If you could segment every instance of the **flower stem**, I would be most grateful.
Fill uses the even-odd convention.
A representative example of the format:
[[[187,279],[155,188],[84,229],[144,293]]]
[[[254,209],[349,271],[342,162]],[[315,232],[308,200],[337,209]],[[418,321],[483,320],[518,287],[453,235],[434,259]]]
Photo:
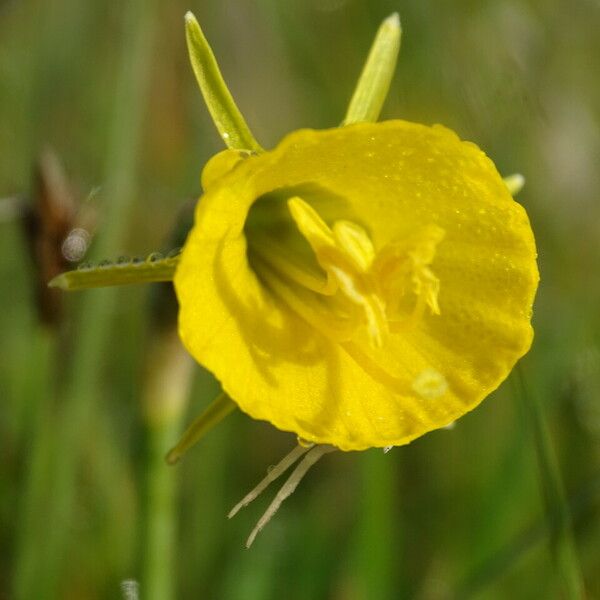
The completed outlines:
[[[177,513],[175,502],[177,471],[167,468],[163,461],[164,452],[178,437],[184,412],[187,405],[194,371],[194,363],[179,341],[175,326],[160,334],[152,344],[147,367],[148,372],[142,400],[142,406],[146,423],[146,482],[144,496],[145,506],[143,528],[143,550],[141,579],[145,597],[149,600],[168,600],[175,597]]]
[[[378,598],[392,598],[396,589],[399,598],[403,596],[398,590],[397,585],[401,579],[402,571],[401,544],[398,529],[395,525],[398,517],[398,497],[395,489],[398,457],[386,455],[378,448],[360,454],[359,466],[361,497],[360,518],[355,550],[357,584],[365,597]]]
[[[393,77],[399,52],[402,33],[399,15],[394,13],[383,21],[377,33],[350,102],[343,124],[344,125],[360,122],[377,122]]]
[[[238,108],[223,78],[214,55],[194,15],[189,11],[185,16],[186,28],[186,35],[190,60],[200,88],[207,106],[217,129],[223,140],[229,148],[257,152],[262,152],[262,148],[255,139]]]

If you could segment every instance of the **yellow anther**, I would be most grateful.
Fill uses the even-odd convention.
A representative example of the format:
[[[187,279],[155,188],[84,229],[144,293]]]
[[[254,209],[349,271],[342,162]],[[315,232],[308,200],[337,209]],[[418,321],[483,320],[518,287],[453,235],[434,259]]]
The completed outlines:
[[[430,267],[435,255],[437,246],[444,236],[444,230],[432,225],[420,229],[407,239],[389,244],[377,253],[367,232],[359,225],[347,220],[337,220],[330,227],[310,204],[297,196],[288,200],[289,212],[300,233],[313,251],[316,262],[312,267],[287,254],[284,247],[279,249],[267,239],[254,239],[253,251],[268,270],[262,274],[264,280],[269,281],[272,290],[284,297],[290,306],[311,323],[319,323],[319,328],[330,333],[337,341],[348,340],[348,335],[362,328],[373,347],[382,347],[389,332],[401,332],[406,325],[417,323],[428,307],[432,314],[440,314],[438,299],[440,283]],[[277,282],[280,277],[283,285]]]
[[[439,280],[430,267],[435,257],[438,244],[444,239],[445,231],[436,225],[429,225],[424,227],[405,240],[389,244],[378,253],[372,268],[373,276],[376,280],[378,292],[385,301],[388,318],[396,321],[399,317],[401,300],[410,292],[414,295],[415,301],[410,321],[418,320],[427,306],[433,314],[441,314],[438,299],[440,284]]]
[[[371,239],[363,228],[349,221],[336,221],[333,226],[333,232],[338,246],[351,258],[358,270],[363,272],[367,272],[371,265],[375,257],[375,251]]]

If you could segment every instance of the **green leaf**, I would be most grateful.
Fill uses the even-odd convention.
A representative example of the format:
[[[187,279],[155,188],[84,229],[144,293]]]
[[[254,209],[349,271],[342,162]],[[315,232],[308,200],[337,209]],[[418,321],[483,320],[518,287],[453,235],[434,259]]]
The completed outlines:
[[[191,63],[206,104],[219,133],[225,143],[229,148],[257,152],[263,151],[253,136],[237,106],[222,76],[214,55],[194,15],[190,11],[185,15],[187,44]]]
[[[388,92],[395,69],[400,47],[402,29],[398,13],[394,13],[383,21],[377,33],[349,105],[343,125],[360,122],[376,122],[379,116]]]

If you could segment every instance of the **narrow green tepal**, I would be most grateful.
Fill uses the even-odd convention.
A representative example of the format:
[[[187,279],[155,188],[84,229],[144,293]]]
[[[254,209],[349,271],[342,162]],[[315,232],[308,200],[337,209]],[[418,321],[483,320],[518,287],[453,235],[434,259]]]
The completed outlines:
[[[402,32],[398,13],[394,13],[383,21],[377,33],[350,102],[343,125],[361,122],[377,122],[389,89],[395,69],[399,52]]]
[[[221,393],[192,423],[184,433],[179,442],[168,453],[166,457],[166,462],[171,465],[176,464],[187,451],[193,446],[209,431],[233,411],[237,406],[225,393]]]
[[[172,281],[179,258],[179,255],[163,258],[151,253],[145,260],[126,262],[119,262],[87,267],[83,266],[76,270],[66,272],[57,276],[48,283],[49,287],[59,288],[65,291],[75,291],[92,288],[144,283]]]
[[[194,15],[189,11],[185,16],[187,45],[191,63],[201,91],[210,113],[220,135],[227,146],[232,149],[262,152],[263,150],[253,136],[237,106],[223,78],[214,55]]]

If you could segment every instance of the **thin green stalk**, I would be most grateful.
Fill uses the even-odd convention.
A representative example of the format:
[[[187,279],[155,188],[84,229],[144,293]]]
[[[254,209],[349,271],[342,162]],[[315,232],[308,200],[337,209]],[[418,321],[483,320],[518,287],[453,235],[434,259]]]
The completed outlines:
[[[379,116],[388,93],[395,69],[399,52],[401,39],[401,28],[399,15],[396,12],[383,21],[377,33],[350,102],[343,125],[360,122],[376,122]]]
[[[509,541],[488,558],[486,558],[471,571],[455,588],[457,598],[469,598],[477,596],[487,588],[502,577],[521,560],[526,553],[548,538],[548,527],[545,519],[537,520],[519,534]],[[574,521],[582,526],[589,527],[590,520],[597,516],[595,511],[600,493],[600,472],[597,472],[592,478],[581,486],[568,500],[568,505]]]
[[[227,147],[240,150],[247,150],[255,152],[262,152],[262,148],[255,139],[238,108],[222,76],[214,55],[194,15],[190,11],[185,15],[186,27],[186,35],[190,60],[200,88],[207,106],[218,131]]]
[[[179,435],[183,416],[188,402],[194,370],[194,362],[183,348],[173,327],[158,337],[151,348],[143,400],[143,410],[145,418],[147,439],[145,503],[141,587],[145,599],[152,600],[168,600],[176,597],[176,554],[177,512],[175,504],[176,480],[177,470],[167,468],[164,461],[165,448],[171,447]]]
[[[560,579],[565,597],[571,600],[580,600],[585,597],[584,585],[575,547],[569,508],[566,502],[562,480],[556,458],[543,412],[538,400],[528,389],[520,364],[516,370],[516,382],[518,386],[518,393],[528,419],[529,426],[534,442],[539,471],[541,490],[545,506],[547,524],[550,535],[550,544],[556,570]]]
[[[394,565],[401,564],[396,527],[398,504],[394,488],[396,463],[392,456],[384,455],[381,450],[372,450],[361,454],[359,464],[361,485],[360,490],[362,503],[360,509],[361,520],[358,526],[358,534],[356,542],[356,565],[357,581],[360,591],[359,596],[383,600],[394,597],[398,594],[398,568]]]
[[[28,405],[27,434],[26,446],[28,459],[26,463],[25,476],[21,493],[18,519],[16,561],[13,582],[13,594],[16,599],[33,597],[30,592],[39,567],[40,532],[44,529],[46,518],[39,500],[44,497],[49,482],[48,471],[52,446],[52,431],[49,426],[53,392],[51,385],[56,356],[56,338],[53,330],[40,327],[34,338],[32,352],[28,359],[36,367],[30,370],[29,393],[25,399]]]
[[[73,511],[76,487],[76,476],[79,465],[82,445],[93,421],[101,373],[100,367],[110,339],[110,325],[117,299],[115,289],[93,291],[83,298],[76,328],[77,332],[71,354],[73,358],[68,374],[60,411],[54,425],[57,436],[53,460],[51,489],[46,491],[46,520],[53,525],[45,530],[43,548],[41,544],[37,573],[30,583],[33,592],[23,597],[32,598],[54,598],[58,596],[59,581],[66,564],[70,515]],[[152,63],[150,57],[157,3],[136,0],[127,4],[124,15],[125,35],[120,75],[116,86],[115,109],[109,141],[105,192],[107,201],[95,250],[97,256],[106,256],[122,245],[132,209],[136,178],[135,174],[148,79]]]

